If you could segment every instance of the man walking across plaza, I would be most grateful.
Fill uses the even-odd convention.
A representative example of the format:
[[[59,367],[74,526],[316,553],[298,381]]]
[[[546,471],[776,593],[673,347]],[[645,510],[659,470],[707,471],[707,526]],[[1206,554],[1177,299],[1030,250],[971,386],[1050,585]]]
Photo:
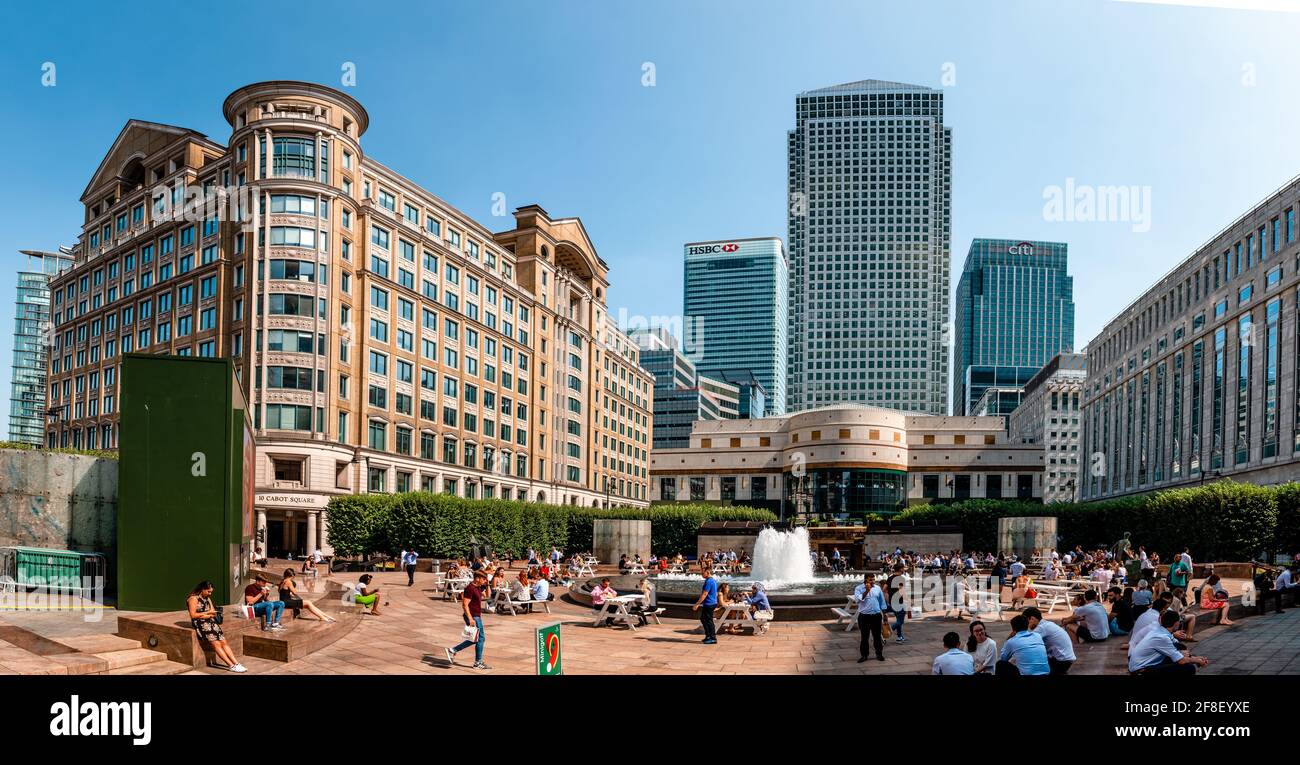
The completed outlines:
[[[475,662],[472,668],[483,670],[491,669],[484,662],[485,635],[482,619],[482,589],[486,582],[486,576],[481,570],[474,573],[473,582],[465,587],[461,599],[465,627],[474,627],[473,640],[469,639],[469,635],[457,646],[445,649],[447,659],[450,665],[455,665],[455,654],[462,650],[471,646],[475,647]]]
[[[861,635],[859,663],[867,661],[871,654],[870,648],[873,643],[878,660],[884,661],[882,632],[884,615],[886,608],[885,598],[879,586],[874,583],[874,574],[865,574],[863,582],[855,588],[854,599],[858,604],[858,624]]]
[[[718,585],[716,580],[709,571],[705,571],[706,578],[703,583],[701,593],[691,610],[700,611],[700,619],[705,635],[703,643],[709,645],[717,643],[713,617],[713,612],[718,603]]]
[[[408,587],[414,585],[414,576],[418,559],[418,555],[414,549],[408,551],[404,551],[402,555],[402,563],[408,576]]]

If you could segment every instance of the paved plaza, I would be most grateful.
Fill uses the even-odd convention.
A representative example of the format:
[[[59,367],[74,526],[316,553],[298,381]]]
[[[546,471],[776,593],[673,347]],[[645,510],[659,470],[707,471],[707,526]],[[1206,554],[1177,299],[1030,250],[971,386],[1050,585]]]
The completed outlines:
[[[301,659],[285,663],[247,657],[245,663],[254,674],[339,674],[362,675],[421,674],[534,674],[534,628],[553,621],[563,622],[563,670],[573,675],[670,674],[929,674],[943,634],[953,630],[965,637],[969,621],[933,615],[905,622],[906,644],[887,641],[885,661],[857,662],[860,633],[830,622],[774,622],[767,634],[719,635],[718,645],[704,646],[697,621],[668,618],[633,631],[623,627],[593,627],[590,610],[559,595],[551,605],[553,614],[485,615],[487,673],[471,669],[473,649],[459,653],[456,667],[448,666],[442,648],[457,643],[463,625],[458,602],[445,600],[435,589],[433,574],[417,574],[415,586],[407,587],[405,573],[378,573],[375,580],[387,602],[380,616],[365,615],[354,629],[333,643]],[[1300,674],[1299,609],[1240,620],[1232,627],[1200,628],[1191,650],[1212,660],[1206,674]],[[100,622],[86,622],[77,613],[0,613],[0,674],[24,673],[39,668],[40,664],[4,642],[4,630],[17,627],[62,641],[112,635],[117,613],[108,610]],[[1125,674],[1124,638],[1114,638],[1102,644],[1077,646],[1074,674]],[[1004,611],[1002,621],[986,620],[991,636],[1001,645],[1008,633],[1012,612]],[[156,668],[148,664],[132,669],[133,674],[151,674]],[[181,674],[227,674],[222,670],[198,669]],[[1050,617],[1057,621],[1069,612],[1059,607]],[[339,580],[357,575],[335,574]]]

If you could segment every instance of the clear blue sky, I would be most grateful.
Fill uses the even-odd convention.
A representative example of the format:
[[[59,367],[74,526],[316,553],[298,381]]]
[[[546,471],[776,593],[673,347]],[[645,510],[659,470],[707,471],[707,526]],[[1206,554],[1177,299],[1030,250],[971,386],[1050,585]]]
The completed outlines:
[[[491,216],[492,194],[503,192],[509,209],[536,202],[555,215],[580,215],[611,270],[610,314],[666,315],[681,312],[681,243],[714,238],[785,234],[785,140],[796,92],[870,77],[942,87],[946,65],[956,81],[946,88],[946,121],[953,129],[953,270],[959,271],[973,236],[1068,241],[1077,307],[1077,348],[1144,288],[1255,202],[1300,172],[1300,100],[1295,96],[1300,14],[1223,10],[1094,0],[649,2],[505,0],[495,2],[337,3],[322,0],[308,4],[222,3],[220,9],[182,3],[19,4],[8,8],[0,39],[0,145],[7,149],[0,192],[0,253],[17,265],[19,249],[72,244],[83,216],[77,197],[127,118],[139,118],[190,127],[225,142],[221,102],[234,88],[260,79],[303,79],[339,87],[343,62],[357,64],[356,96],[373,118],[363,142],[367,152],[498,231],[512,221]],[[1151,187],[1151,230],[1136,234],[1128,224],[1045,221],[1044,187],[1075,183]],[[13,268],[0,268],[0,378],[7,388],[12,351]],[[642,62],[656,65],[656,87],[642,87]],[[56,64],[57,86],[42,87],[42,64]]]

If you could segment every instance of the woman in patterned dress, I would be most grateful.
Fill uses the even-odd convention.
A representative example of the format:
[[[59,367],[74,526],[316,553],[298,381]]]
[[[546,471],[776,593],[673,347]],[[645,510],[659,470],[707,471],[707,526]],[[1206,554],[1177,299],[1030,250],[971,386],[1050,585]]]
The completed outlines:
[[[226,641],[222,630],[217,621],[218,611],[211,601],[214,586],[210,581],[204,580],[194,587],[187,599],[187,609],[193,626],[200,640],[209,643],[216,655],[224,664],[210,664],[238,673],[246,672],[246,668],[238,662]]]

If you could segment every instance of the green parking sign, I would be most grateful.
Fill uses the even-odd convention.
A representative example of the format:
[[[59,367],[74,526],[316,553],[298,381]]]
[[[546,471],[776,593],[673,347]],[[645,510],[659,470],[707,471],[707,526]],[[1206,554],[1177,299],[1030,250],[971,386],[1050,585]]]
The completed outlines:
[[[560,621],[541,626],[535,629],[536,644],[537,675],[562,675]]]

